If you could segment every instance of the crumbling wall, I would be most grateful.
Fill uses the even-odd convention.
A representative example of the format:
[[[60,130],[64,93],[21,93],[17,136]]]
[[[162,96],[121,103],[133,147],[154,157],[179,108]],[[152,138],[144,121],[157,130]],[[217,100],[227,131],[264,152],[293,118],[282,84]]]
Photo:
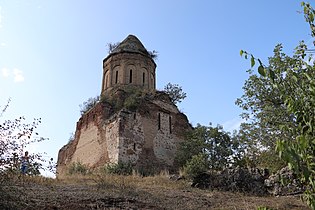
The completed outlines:
[[[137,162],[142,151],[143,146],[145,142],[145,138],[144,134],[142,121],[142,117],[139,113],[135,112],[132,112],[125,110],[121,112],[120,113],[120,128],[119,135],[120,133],[119,146],[119,161],[136,165]]]
[[[65,168],[72,163],[77,162],[87,165],[92,168],[103,166],[108,163],[119,163],[117,162],[131,163],[136,169],[157,172],[164,169],[177,169],[174,166],[174,160],[179,143],[184,140],[185,131],[192,129],[186,116],[178,111],[177,107],[169,101],[169,98],[164,95],[159,93],[157,98],[146,98],[135,111],[131,111],[124,108],[118,111],[114,112],[105,104],[100,103],[86,114],[78,121],[74,140],[60,150],[58,160],[58,172],[65,174]]]
[[[105,165],[105,163],[118,163],[119,157],[119,127],[120,123],[119,122],[119,117],[117,120],[116,116],[114,116],[112,121],[110,122],[108,122],[103,125],[103,129],[105,130],[105,135],[104,139],[107,143],[107,147],[103,149],[106,151],[108,155],[108,157],[106,161],[103,161],[103,165]]]
[[[60,149],[58,156],[57,167],[57,176],[62,177],[67,174],[68,168],[72,163],[79,162],[93,168],[97,167],[105,163],[110,161],[115,155],[109,154],[107,148],[111,148],[114,144],[115,138],[113,137],[117,132],[118,128],[115,129],[115,122],[109,123],[108,129],[104,129],[104,118],[109,118],[111,115],[111,107],[103,103],[98,103],[95,107],[83,115],[81,117],[77,123],[74,139]],[[106,141],[109,137],[112,141]],[[114,129],[110,129],[113,127]],[[107,144],[111,144],[108,146]]]

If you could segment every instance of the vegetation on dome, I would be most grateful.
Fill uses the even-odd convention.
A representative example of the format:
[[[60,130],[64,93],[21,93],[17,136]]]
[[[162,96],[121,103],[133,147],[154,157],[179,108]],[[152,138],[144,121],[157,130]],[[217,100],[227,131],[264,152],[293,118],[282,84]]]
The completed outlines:
[[[158,59],[158,51],[154,50],[150,51],[144,48],[144,50],[142,51],[140,51],[147,55],[155,61]],[[116,49],[120,46],[121,42],[118,42],[114,43],[107,43],[108,53],[109,54],[114,53]]]

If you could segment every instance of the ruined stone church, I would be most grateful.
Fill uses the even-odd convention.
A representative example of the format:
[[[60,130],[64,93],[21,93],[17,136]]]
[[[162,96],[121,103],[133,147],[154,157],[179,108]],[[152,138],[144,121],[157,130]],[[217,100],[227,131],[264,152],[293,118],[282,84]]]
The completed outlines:
[[[152,57],[137,37],[130,35],[110,52],[108,56],[103,60],[103,75],[100,99],[93,107],[81,116],[77,123],[74,139],[60,149],[58,156],[57,167],[57,176],[60,177],[67,175],[69,166],[74,163],[79,162],[93,169],[101,167],[107,164],[116,163],[130,163],[136,170],[156,172],[160,170],[171,170],[177,167],[174,161],[175,156],[180,142],[184,140],[185,131],[190,130],[191,127],[186,116],[178,110],[176,106],[165,92],[156,90],[156,64]]]

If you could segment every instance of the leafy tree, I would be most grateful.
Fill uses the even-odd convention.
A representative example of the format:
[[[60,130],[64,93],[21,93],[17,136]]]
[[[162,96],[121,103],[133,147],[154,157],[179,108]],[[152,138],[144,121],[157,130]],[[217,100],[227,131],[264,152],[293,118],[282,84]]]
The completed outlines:
[[[172,102],[176,104],[182,102],[182,100],[186,98],[186,94],[187,93],[183,92],[182,87],[177,84],[173,84],[169,83],[164,87],[164,92],[166,92],[169,96]]]
[[[208,160],[206,155],[202,153],[199,153],[199,154],[192,156],[193,157],[189,160],[187,162],[184,167],[184,172],[187,176],[188,178],[193,179],[199,175],[200,174],[206,172],[209,168]]]
[[[293,115],[290,114],[286,108],[284,99],[281,96],[281,91],[285,91],[287,95],[295,91],[290,86],[282,90],[274,87],[274,82],[282,82],[287,83],[293,79],[285,73],[286,69],[293,68],[293,64],[297,68],[302,68],[302,63],[298,61],[296,56],[290,57],[282,52],[282,45],[278,44],[274,50],[274,55],[269,58],[269,63],[268,68],[273,71],[277,71],[278,77],[270,80],[262,75],[256,74],[251,70],[248,71],[250,75],[243,87],[244,93],[241,98],[237,99],[236,104],[241,107],[244,111],[241,116],[247,121],[241,125],[240,133],[244,138],[247,145],[247,154],[252,166],[263,166],[258,164],[262,158],[266,160],[264,156],[260,158],[261,152],[265,153],[267,151],[271,157],[276,155],[275,146],[276,148],[276,139],[287,139],[294,138],[298,134],[289,129],[287,130],[280,129],[281,126],[295,127],[296,123]],[[270,163],[273,164],[276,160],[279,167],[283,166],[283,160],[270,158]],[[250,56],[251,64],[255,64],[255,60],[252,55],[247,55],[246,51],[241,51],[241,55]],[[257,60],[260,64],[261,60]],[[262,70],[260,67],[260,73]],[[280,168],[275,168],[276,170]]]
[[[46,140],[48,138],[39,137],[39,134],[35,131],[41,122],[41,118],[35,119],[30,123],[25,123],[26,118],[22,117],[12,120],[4,120],[0,125],[0,174],[5,174],[9,172],[20,173],[20,157],[23,156],[27,146],[28,145]],[[47,162],[49,163],[48,169],[54,170],[52,159],[48,161],[43,158],[43,153],[38,153],[36,154],[30,154],[30,162],[29,167],[28,174],[33,175],[39,175],[39,169],[47,169],[42,165]],[[1,118],[9,106],[10,99],[0,114]],[[0,179],[6,176],[0,176]]]
[[[207,160],[208,167],[209,169],[218,170],[222,169],[228,166],[232,159],[233,149],[235,146],[235,142],[230,138],[229,133],[225,132],[221,126],[214,127],[210,126],[203,126],[198,124],[194,130],[187,134],[186,141],[182,142],[176,156],[176,162],[180,165],[178,166],[183,166],[189,162],[194,156],[201,154],[205,155]]]
[[[264,146],[259,142],[260,138],[259,133],[253,125],[249,123],[242,123],[238,132],[235,131],[232,137],[234,143],[235,141],[235,146],[233,150],[233,165],[245,167],[249,167],[253,168],[257,167],[262,168],[268,168],[272,173],[277,171],[285,166],[286,162],[280,159],[276,152],[274,147],[270,148]]]
[[[181,167],[185,165],[192,157],[199,154],[204,152],[205,146],[205,142],[204,135],[206,131],[206,127],[198,124],[196,128],[192,131],[187,132],[185,137],[185,141],[181,143],[176,155],[175,160],[177,164]]]
[[[92,108],[99,102],[100,98],[101,97],[97,96],[95,97],[91,97],[84,102],[80,105],[79,104],[80,110],[81,115],[85,114],[87,112]]]
[[[261,61],[245,51],[241,51],[241,55],[245,54],[245,58],[250,56],[252,68],[258,60],[258,72],[267,82],[274,91],[278,93],[278,96],[272,98],[281,100],[281,106],[286,113],[288,121],[275,121],[274,126],[278,129],[278,133],[291,134],[291,136],[277,137],[277,141],[276,148],[281,158],[287,162],[297,175],[301,182],[308,186],[304,197],[308,204],[315,210],[315,119],[315,70],[314,61],[312,55],[306,55],[310,51],[303,41],[296,47],[293,57],[284,54],[279,47],[272,59],[274,63],[269,62],[268,66],[264,65]],[[314,22],[315,10],[307,3],[302,2],[305,19],[310,25],[312,37],[315,37],[315,29]],[[278,65],[273,65],[275,63]]]

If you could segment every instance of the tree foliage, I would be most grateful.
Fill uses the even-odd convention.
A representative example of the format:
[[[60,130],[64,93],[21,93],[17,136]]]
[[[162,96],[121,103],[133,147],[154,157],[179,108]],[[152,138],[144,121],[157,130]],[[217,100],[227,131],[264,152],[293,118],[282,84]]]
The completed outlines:
[[[276,148],[281,158],[287,162],[297,175],[300,180],[307,188],[304,198],[311,207],[315,210],[315,107],[315,68],[313,56],[307,53],[313,50],[309,50],[307,45],[303,41],[294,49],[294,55],[290,56],[284,54],[279,46],[276,47],[275,54],[269,61],[269,65],[264,65],[261,61],[245,51],[241,51],[241,55],[251,59],[251,68],[258,62],[258,72],[265,82],[262,86],[270,88],[276,95],[271,95],[273,100],[280,101],[280,108],[283,112],[285,116],[280,120],[274,119],[274,123],[270,124],[268,128],[273,127],[276,129],[270,134],[275,134],[277,139]],[[307,3],[302,2],[303,11],[306,20],[310,25],[312,37],[315,37],[314,17],[315,13],[314,9]]]
[[[21,158],[26,150],[27,146],[41,141],[48,140],[47,138],[40,137],[36,130],[41,122],[41,118],[35,119],[30,123],[26,123],[25,117],[20,117],[13,120],[4,120],[0,125],[0,174],[11,172],[19,174],[20,170]],[[54,171],[54,164],[52,159],[47,160],[43,157],[45,153],[35,153],[29,155],[29,164],[27,173],[30,175],[40,175],[40,169],[47,169],[51,171]],[[1,118],[9,106],[10,100],[9,100],[0,114]],[[43,164],[49,163],[47,167]]]
[[[184,167],[184,172],[188,178],[193,179],[202,173],[206,172],[209,168],[208,160],[206,155],[202,153],[199,153],[199,154],[192,156],[193,157],[189,160],[187,162]]]
[[[299,68],[302,67],[300,62],[296,62],[297,57],[295,56],[291,57],[283,53],[282,48],[280,44],[275,47],[273,56],[269,58],[268,71],[276,73],[268,73],[273,75],[278,74],[277,78],[273,77],[273,81],[264,76],[265,74],[265,70],[260,68],[260,74],[256,74],[251,70],[248,71],[250,75],[243,87],[244,93],[242,97],[237,99],[236,104],[241,107],[244,111],[241,116],[246,120],[240,127],[239,136],[246,145],[246,157],[248,160],[249,165],[256,167],[257,166],[278,169],[275,165],[281,167],[285,164],[279,159],[272,158],[277,155],[275,150],[276,144],[276,139],[293,139],[298,134],[289,129],[286,130],[280,129],[282,126],[295,127],[296,123],[293,115],[289,113],[286,107],[284,99],[281,96],[281,91],[287,94],[294,92],[291,86],[282,90],[275,88],[274,84],[275,82],[290,83],[292,79],[285,71],[295,65]],[[244,54],[250,57],[251,65],[256,64],[251,60],[255,58],[251,55],[247,55],[246,51],[241,51],[241,55]],[[267,159],[264,154],[270,154]],[[265,164],[260,164],[263,160]],[[258,63],[261,63],[259,59]],[[268,161],[270,164],[268,167]]]
[[[95,97],[91,97],[89,98],[81,104],[79,105],[80,109],[80,111],[81,115],[85,114],[87,112],[92,108],[99,102],[100,98],[101,97],[97,96]]]
[[[203,126],[199,124],[192,131],[188,133],[184,142],[182,142],[177,153],[176,157],[176,161],[179,166],[187,166],[192,164],[191,162],[194,156],[197,156],[201,154],[205,156],[207,161],[207,168],[214,170],[220,170],[227,167],[232,161],[233,150],[237,145],[230,136],[229,133],[225,132],[221,126],[211,127],[213,126]],[[197,158],[199,161],[200,157]]]
[[[172,102],[176,104],[182,102],[182,100],[186,98],[186,94],[187,93],[183,92],[182,87],[177,84],[173,84],[169,83],[164,87],[164,92],[166,92],[169,96]]]
[[[275,140],[270,138],[269,141],[273,141],[268,143],[274,146],[270,147],[262,146],[265,140],[259,135],[263,135],[263,131],[257,126],[253,126],[253,124],[246,122],[248,123],[242,123],[240,127],[239,131],[235,132],[232,137],[237,146],[234,149],[234,165],[243,167],[258,168],[268,168],[272,173],[278,171],[286,165],[286,162],[280,159],[275,150]],[[267,134],[265,134],[268,138]]]

